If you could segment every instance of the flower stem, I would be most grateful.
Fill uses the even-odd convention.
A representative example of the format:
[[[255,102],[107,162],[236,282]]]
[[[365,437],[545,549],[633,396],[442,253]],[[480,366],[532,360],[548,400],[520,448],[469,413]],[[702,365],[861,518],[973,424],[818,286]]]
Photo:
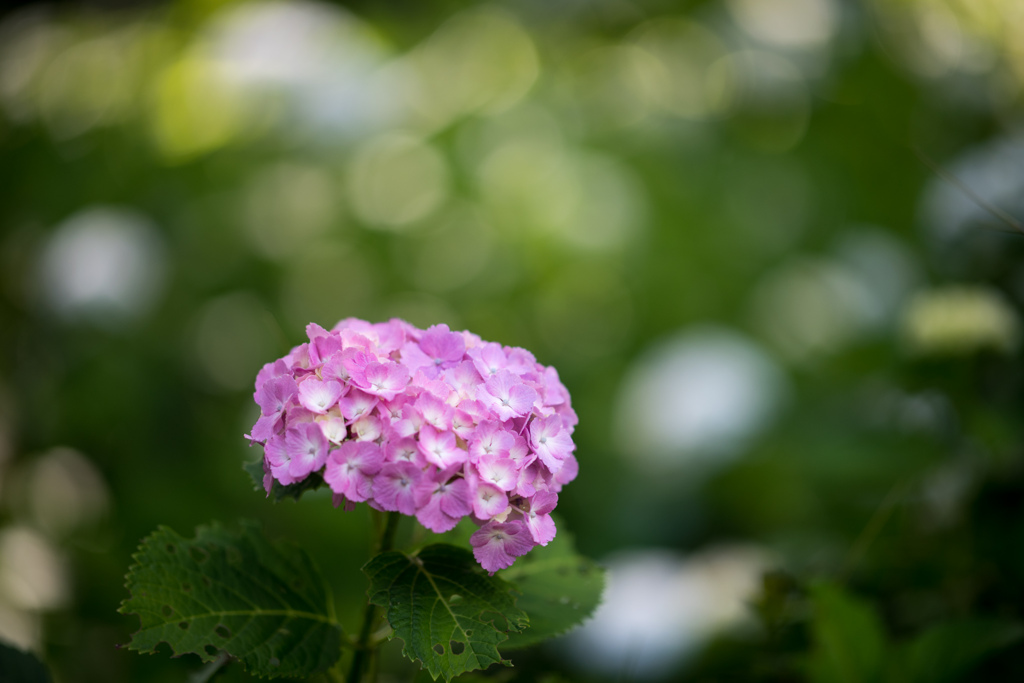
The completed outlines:
[[[361,683],[364,673],[370,673],[375,669],[372,665],[373,659],[376,649],[376,644],[372,645],[370,643],[373,627],[376,617],[376,605],[368,602],[365,609],[360,634],[347,680],[351,683]],[[378,541],[374,555],[390,551],[401,515],[397,512],[388,512],[386,520],[386,525]]]

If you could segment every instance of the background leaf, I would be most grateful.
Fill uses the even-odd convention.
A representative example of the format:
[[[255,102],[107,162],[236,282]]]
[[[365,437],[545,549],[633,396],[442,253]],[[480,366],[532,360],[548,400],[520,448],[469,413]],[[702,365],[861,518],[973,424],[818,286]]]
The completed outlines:
[[[34,654],[17,649],[0,641],[0,680],[4,683],[48,683],[52,680],[46,668]]]
[[[531,625],[525,631],[510,634],[508,641],[502,644],[502,650],[528,646],[568,631],[581,623],[593,613],[601,599],[605,584],[603,569],[593,561],[576,553],[572,536],[561,529],[554,540],[546,546],[538,547],[518,559],[513,566],[498,573],[500,577],[514,584],[521,595],[515,603],[529,615]]]
[[[870,605],[832,584],[823,583],[811,588],[811,595],[814,612],[812,627],[814,646],[808,661],[809,679],[815,683],[865,683],[880,680],[885,654],[885,635],[878,615]]]
[[[496,576],[488,576],[479,566],[468,550],[444,544],[434,544],[411,556],[392,551],[379,555],[366,564],[363,570],[371,580],[369,593],[371,602],[386,608],[387,620],[404,643],[403,653],[412,660],[419,659],[435,680],[441,674],[447,680],[463,672],[486,668],[494,663],[506,663],[496,648],[507,639],[507,631],[520,631],[528,624],[527,614],[516,606],[510,585]]]
[[[1024,628],[1020,623],[998,620],[967,619],[935,625],[919,635],[905,647],[903,660],[904,666],[898,677],[903,680],[918,683],[945,683],[958,680],[988,655],[1021,639],[1024,634]]]
[[[319,489],[325,482],[319,473],[314,472],[301,481],[290,485],[282,485],[279,481],[274,480],[268,497],[277,503],[289,497],[297,502],[305,492]],[[266,493],[263,484],[263,459],[245,463],[244,468],[253,480],[254,489],[262,493]]]
[[[335,621],[331,599],[325,583],[306,553],[288,542],[269,543],[255,522],[243,522],[241,533],[234,533],[217,524],[198,528],[195,540],[185,539],[169,528],[161,527],[142,542],[125,584],[132,596],[123,602],[120,612],[139,615],[142,629],[133,636],[128,648],[151,653],[160,642],[168,642],[175,654],[196,653],[205,661],[213,661],[222,649],[240,660],[249,671],[264,676],[302,676],[328,669],[340,656],[341,627]]]

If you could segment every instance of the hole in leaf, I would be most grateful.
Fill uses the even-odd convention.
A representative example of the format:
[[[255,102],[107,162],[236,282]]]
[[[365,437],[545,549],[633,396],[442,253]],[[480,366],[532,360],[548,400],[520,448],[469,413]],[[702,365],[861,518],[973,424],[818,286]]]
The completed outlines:
[[[179,622],[178,627],[182,630],[188,630],[189,626],[188,622],[183,621]]]
[[[463,599],[461,595],[457,594],[452,594],[449,599],[449,603],[452,604],[459,602]]]
[[[433,646],[433,650],[439,655],[444,655],[445,650],[444,649],[443,645],[439,643]]]
[[[220,637],[226,639],[231,637],[231,632],[229,628],[222,624],[218,624],[215,629],[215,633]]]
[[[472,637],[473,633],[473,631],[471,630],[465,630],[465,633],[467,637]]]
[[[206,653],[210,656],[216,656],[218,653],[218,649],[212,645],[206,645],[204,649]]]
[[[182,590],[185,592],[191,592],[192,588],[191,584],[189,583],[183,583],[182,586]]]
[[[168,618],[172,616],[174,611],[173,608],[168,605],[164,605],[162,608],[163,615]]]
[[[280,660],[275,657],[271,657],[268,663],[272,666],[275,667],[279,667],[280,665]]]
[[[450,650],[453,655],[459,655],[463,653],[465,649],[465,644],[459,641],[452,640],[449,644]]]
[[[195,562],[202,563],[206,561],[209,557],[209,553],[205,549],[193,546],[189,548],[189,553],[191,557]]]
[[[168,543],[166,546],[166,551],[171,554],[175,553],[177,549],[173,544]]]

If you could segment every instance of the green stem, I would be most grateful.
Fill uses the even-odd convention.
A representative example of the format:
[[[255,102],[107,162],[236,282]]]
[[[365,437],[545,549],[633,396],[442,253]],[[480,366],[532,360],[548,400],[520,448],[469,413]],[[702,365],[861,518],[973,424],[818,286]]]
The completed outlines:
[[[348,678],[348,683],[361,683],[364,672],[369,673],[373,671],[372,661],[376,650],[376,645],[370,645],[371,634],[376,617],[376,605],[368,602],[364,612],[362,625],[358,642],[355,651]],[[377,545],[375,555],[390,551],[401,515],[397,512],[389,512],[387,516],[386,525]]]

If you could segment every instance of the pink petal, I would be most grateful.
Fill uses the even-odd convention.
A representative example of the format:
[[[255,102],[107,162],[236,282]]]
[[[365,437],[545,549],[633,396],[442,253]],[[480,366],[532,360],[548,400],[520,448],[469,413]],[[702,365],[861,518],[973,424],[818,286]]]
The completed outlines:
[[[376,405],[379,399],[356,389],[353,389],[339,401],[339,405],[342,415],[348,420],[353,421],[364,415],[369,413]]]
[[[482,481],[495,486],[504,491],[510,491],[515,489],[519,474],[514,461],[508,458],[496,456],[483,456],[476,464],[476,469]]]
[[[464,479],[459,478],[442,486],[435,495],[439,496],[441,500],[440,505],[443,512],[453,517],[460,518],[470,513],[472,509],[470,498],[469,486]]]
[[[427,461],[441,468],[446,468],[464,462],[468,459],[468,453],[458,448],[454,433],[450,432],[439,432],[429,425],[424,425],[421,429],[419,435],[419,448]]]
[[[570,454],[565,460],[560,470],[554,476],[555,481],[560,485],[564,485],[569,483],[575,479],[579,470],[578,462],[575,456]]]
[[[328,452],[328,442],[319,426],[311,421],[288,428],[285,438],[285,447],[290,460],[289,475],[297,480],[305,478],[309,474],[323,466],[326,460]]]
[[[450,331],[447,325],[439,324],[428,328],[420,338],[419,345],[424,354],[431,358],[434,364],[439,366],[446,363],[456,363],[462,360],[465,350],[465,341],[461,334]]]
[[[471,536],[470,542],[474,549],[474,556],[484,569],[491,573],[511,566],[515,558],[528,552],[534,545],[528,531],[522,522],[514,521],[506,523],[490,522],[479,529]]]
[[[343,385],[339,382],[334,380],[324,381],[319,380],[314,377],[310,377],[301,382],[298,388],[299,403],[308,410],[315,413],[324,414],[337,403],[344,390]]]
[[[508,499],[505,493],[496,486],[485,482],[481,482],[474,493],[472,500],[474,514],[478,519],[485,520],[490,519],[508,510]]]
[[[417,510],[416,515],[417,520],[425,527],[436,533],[443,533],[455,527],[458,523],[459,519],[446,514],[441,510],[440,497],[434,494],[424,506]]]
[[[292,397],[298,392],[298,388],[293,378],[288,375],[271,379],[262,384],[254,396],[261,409],[262,415],[268,416],[281,413]]]

